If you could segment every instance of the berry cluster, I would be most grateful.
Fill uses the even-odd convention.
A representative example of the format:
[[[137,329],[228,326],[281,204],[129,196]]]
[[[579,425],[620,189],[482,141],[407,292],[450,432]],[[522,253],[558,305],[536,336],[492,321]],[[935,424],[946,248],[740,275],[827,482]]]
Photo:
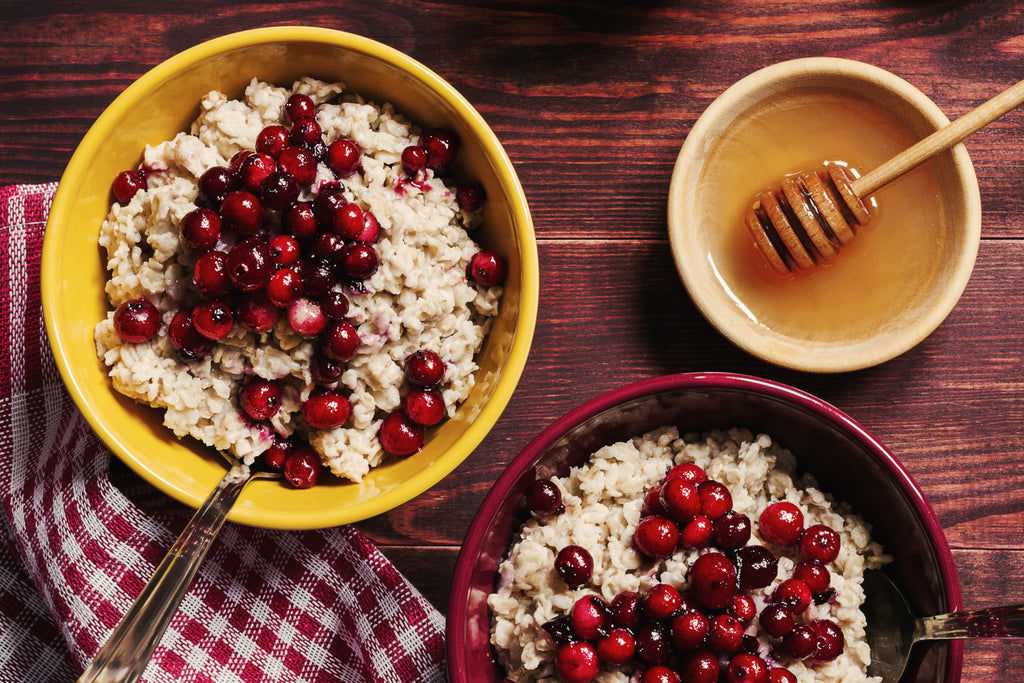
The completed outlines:
[[[381,264],[377,246],[382,227],[371,210],[345,197],[344,181],[362,171],[362,151],[357,143],[345,137],[326,143],[311,97],[293,93],[284,104],[283,124],[266,125],[258,134],[254,148],[237,152],[226,167],[214,166],[199,176],[196,206],[178,224],[180,240],[194,258],[191,282],[196,293],[195,305],[177,310],[167,328],[168,339],[180,358],[188,363],[208,357],[217,343],[239,327],[258,335],[269,332],[283,319],[295,333],[317,344],[310,370],[317,387],[301,407],[302,418],[313,431],[342,427],[353,412],[348,397],[337,387],[344,370],[360,346],[359,332],[348,316],[349,304],[345,291],[366,292],[365,282]],[[444,362],[434,351],[420,350],[406,359],[405,373],[412,385],[401,408],[384,418],[378,435],[383,449],[393,456],[408,456],[422,448],[425,428],[439,423],[445,414],[445,401],[438,387],[445,374]],[[432,128],[401,155],[406,174],[438,173],[454,161],[460,143],[455,134]],[[299,487],[313,486],[319,475],[319,461],[307,443],[280,436],[265,457],[269,466],[283,469],[289,481]],[[157,308],[143,297],[121,304],[114,313],[114,328],[124,342],[139,343],[152,339],[162,323]],[[282,390],[279,382],[255,377],[239,387],[238,404],[244,414],[255,423],[268,423],[280,409]],[[484,288],[499,285],[505,276],[505,260],[491,251],[475,253],[467,267],[467,279]],[[150,169],[123,171],[115,179],[111,189],[117,202],[126,203],[146,186]],[[477,183],[461,185],[455,199],[463,210],[474,211],[482,207],[484,192]],[[404,162],[418,150],[424,162],[416,169]]]
[[[791,575],[765,594],[759,615],[753,592],[768,589],[778,578],[778,557],[766,546],[748,543],[752,534],[751,518],[732,509],[732,497],[726,485],[708,478],[703,469],[691,462],[675,466],[644,496],[643,515],[632,536],[635,549],[654,562],[682,553],[698,552],[688,569],[684,588],[660,582],[643,593],[624,591],[609,601],[590,593],[578,599],[569,612],[543,626],[556,645],[555,669],[565,683],[589,683],[604,667],[633,666],[641,683],[795,683],[797,677],[784,666],[787,661],[828,662],[839,656],[844,648],[844,633],[833,620],[809,616],[810,604],[824,605],[834,598],[828,565],[839,556],[840,535],[820,523],[804,528],[803,512],[789,501],[772,502],[758,517],[758,533],[766,543],[795,549],[800,557]],[[590,552],[572,544],[558,551],[554,569],[569,588],[582,588],[592,579],[594,564]],[[529,485],[524,498],[532,514],[541,519],[564,511],[560,490],[549,480],[536,480]],[[758,635],[770,643],[763,649]]]

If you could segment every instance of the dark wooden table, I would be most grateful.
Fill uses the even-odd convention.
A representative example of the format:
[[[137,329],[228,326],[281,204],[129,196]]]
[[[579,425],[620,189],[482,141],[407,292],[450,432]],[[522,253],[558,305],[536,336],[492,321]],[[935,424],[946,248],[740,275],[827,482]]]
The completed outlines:
[[[820,396],[864,424],[897,454],[931,499],[953,549],[967,607],[1020,601],[1024,595],[1024,325],[1024,182],[1024,111],[1012,113],[970,138],[967,145],[979,178],[983,207],[983,240],[972,280],[956,309],[940,328],[915,349],[879,367],[843,375],[810,375],[783,370],[748,356],[717,334],[692,305],[673,268],[666,233],[666,193],[676,153],[697,117],[723,89],[757,68],[790,58],[826,55],[859,59],[892,71],[919,87],[953,119],[1024,76],[1024,2],[1007,0],[691,0],[397,1],[266,3],[189,2],[149,4],[94,0],[25,3],[3,0],[0,9],[0,184],[56,181],[90,123],[131,80],[173,54],[213,36],[275,23],[318,25],[360,33],[400,49],[440,73],[478,108],[502,141],[522,180],[535,219],[542,272],[539,325],[522,382],[492,433],[452,475],[414,502],[357,526],[444,612],[458,547],[478,505],[506,463],[542,428],[581,402],[628,382],[681,371],[728,370],[779,380]],[[964,681],[1024,681],[1024,650],[1010,640],[968,643]]]

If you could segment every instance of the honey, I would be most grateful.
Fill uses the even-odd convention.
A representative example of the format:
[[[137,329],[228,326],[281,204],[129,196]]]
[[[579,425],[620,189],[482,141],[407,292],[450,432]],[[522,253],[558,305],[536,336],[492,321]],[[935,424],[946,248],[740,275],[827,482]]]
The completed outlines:
[[[705,158],[697,204],[702,207],[708,259],[712,271],[736,307],[754,323],[793,338],[820,341],[840,338],[854,343],[897,331],[901,316],[913,308],[928,305],[927,294],[941,271],[947,222],[936,174],[927,162],[876,192],[869,202],[873,218],[833,260],[806,274],[783,278],[772,273],[746,229],[742,218],[760,191],[779,187],[786,175],[823,168],[827,163],[842,163],[855,172],[868,172],[920,139],[890,113],[856,94],[816,89],[793,91],[737,118],[713,144]]]

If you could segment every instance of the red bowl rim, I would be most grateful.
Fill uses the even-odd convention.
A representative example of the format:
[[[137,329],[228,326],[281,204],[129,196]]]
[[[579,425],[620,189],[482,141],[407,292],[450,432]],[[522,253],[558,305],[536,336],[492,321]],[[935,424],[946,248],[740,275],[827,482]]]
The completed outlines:
[[[492,486],[474,517],[464,539],[457,559],[447,614],[446,643],[449,677],[465,673],[459,659],[466,638],[469,612],[468,596],[475,560],[493,517],[523,472],[551,445],[572,428],[617,405],[665,390],[714,388],[751,391],[789,402],[820,415],[837,426],[876,455],[898,482],[913,504],[935,549],[950,611],[962,610],[961,593],[955,563],[943,530],[935,512],[914,479],[892,452],[866,429],[838,408],[806,392],[775,381],[742,374],[719,372],[701,372],[666,375],[635,382],[610,391],[582,404],[554,422],[536,437],[512,460]],[[963,641],[951,640],[946,670],[957,674],[946,683],[959,681],[963,660]]]

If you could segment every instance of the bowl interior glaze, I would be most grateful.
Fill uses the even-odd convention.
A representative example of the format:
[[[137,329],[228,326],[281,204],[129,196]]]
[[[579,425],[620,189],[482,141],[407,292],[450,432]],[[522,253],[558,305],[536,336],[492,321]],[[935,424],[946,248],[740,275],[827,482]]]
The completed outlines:
[[[742,426],[766,434],[795,453],[799,470],[814,474],[823,490],[848,503],[873,525],[873,535],[895,558],[886,570],[905,592],[913,608],[920,614],[937,614],[961,608],[961,596],[953,559],[936,515],[911,477],[890,452],[857,423],[836,408],[804,392],[774,382],[740,375],[712,373],[666,376],[629,385],[584,404],[547,428],[512,461],[484,500],[466,536],[457,563],[448,614],[448,663],[451,681],[501,681],[489,640],[489,615],[485,599],[495,586],[497,566],[507,551],[513,532],[522,521],[520,501],[527,485],[536,478],[565,474],[601,446],[634,437],[662,425],[676,425],[683,432]],[[904,683],[959,682],[963,651],[960,640],[917,645]]]

